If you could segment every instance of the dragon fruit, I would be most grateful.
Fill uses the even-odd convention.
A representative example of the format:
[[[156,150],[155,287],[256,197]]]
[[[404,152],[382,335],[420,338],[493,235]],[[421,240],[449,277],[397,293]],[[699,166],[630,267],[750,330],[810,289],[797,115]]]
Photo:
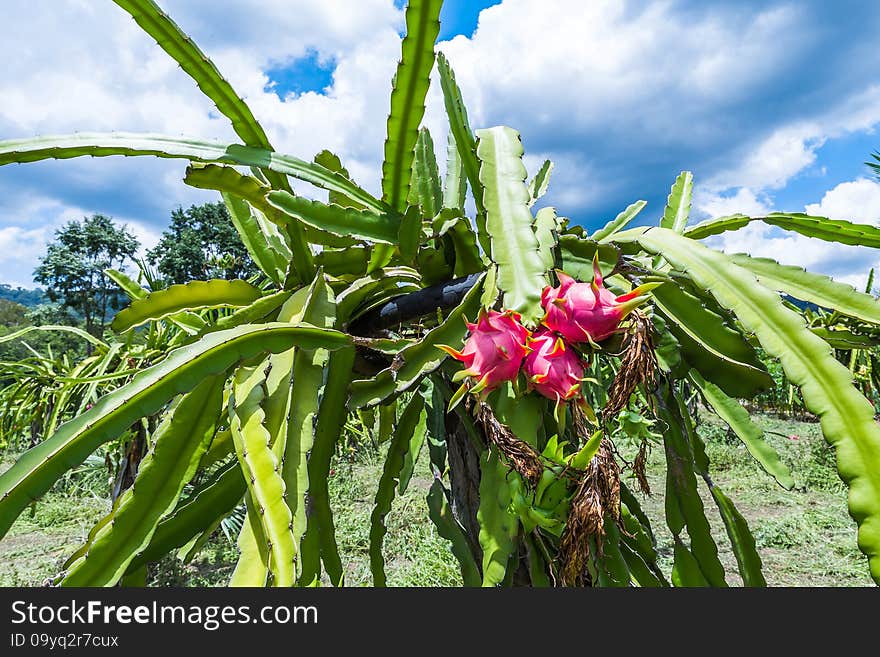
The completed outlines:
[[[550,330],[538,331],[529,341],[530,351],[524,361],[523,368],[530,386],[542,395],[558,402],[570,400],[579,394],[581,383],[584,377],[584,365],[579,355],[559,337]]]
[[[629,293],[617,296],[604,286],[601,272],[598,265],[598,260],[594,258],[594,277],[591,283],[582,283],[561,271],[556,271],[560,283],[559,287],[546,287],[542,294],[542,304],[546,312],[542,323],[551,330],[556,332],[572,343],[598,342],[612,335],[617,329],[620,323],[630,312],[648,299],[645,293],[659,284],[653,283],[645,284],[636,288]]]
[[[456,359],[465,364],[467,368],[455,374],[454,381],[471,376],[477,383],[470,388],[466,382],[459,391],[462,395],[468,388],[475,393],[493,390],[504,382],[515,379],[520,369],[522,362],[528,351],[527,343],[530,333],[521,323],[521,316],[514,311],[499,312],[482,310],[476,323],[466,323],[470,334],[462,350],[458,351],[446,345],[437,345]]]

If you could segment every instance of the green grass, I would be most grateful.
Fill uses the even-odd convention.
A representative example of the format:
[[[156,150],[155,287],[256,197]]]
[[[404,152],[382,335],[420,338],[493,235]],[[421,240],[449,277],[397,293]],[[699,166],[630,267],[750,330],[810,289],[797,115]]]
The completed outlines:
[[[726,492],[749,523],[764,565],[765,578],[770,586],[871,586],[866,561],[856,546],[856,525],[847,513],[846,490],[835,470],[833,449],[822,439],[818,424],[785,421],[769,417],[758,417],[758,422],[768,433],[764,436],[777,450],[792,472],[795,482],[794,490],[786,491],[764,473],[737,438],[729,435],[724,424],[712,417],[704,417],[699,432],[706,443],[713,481]],[[701,494],[730,584],[741,584],[722,522],[706,486],[701,486]],[[671,568],[673,543],[663,517],[663,501],[659,494],[641,501],[652,521],[663,568],[667,573]],[[665,471],[662,449],[654,449],[649,461],[648,478],[654,491],[664,491]]]
[[[856,547],[855,525],[846,512],[846,491],[835,472],[833,452],[821,438],[818,425],[760,417],[758,422],[771,433],[766,436],[792,470],[797,486],[786,492],[756,464],[736,437],[731,437],[719,421],[707,416],[699,429],[707,445],[713,479],[731,497],[752,528],[761,555],[768,584],[778,586],[870,586],[865,560]],[[26,511],[0,543],[0,586],[33,586],[56,574],[64,560],[82,543],[90,527],[107,509],[108,476],[98,460],[63,481],[40,501],[32,515]],[[438,535],[427,516],[425,498],[429,485],[425,452],[405,495],[396,499],[387,520],[388,529],[384,549],[389,586],[460,586],[460,572],[447,544]],[[372,581],[369,569],[369,519],[382,466],[380,456],[369,448],[352,459],[337,459],[329,484],[339,544],[348,586],[370,586]],[[171,556],[149,568],[148,584],[163,586],[225,586],[237,559],[237,548],[219,529],[190,564]],[[672,540],[663,518],[664,460],[661,448],[652,450],[647,474],[655,495],[641,500],[654,525],[662,567],[667,573],[671,567]],[[731,585],[740,583],[722,523],[707,490],[701,488],[707,512]]]

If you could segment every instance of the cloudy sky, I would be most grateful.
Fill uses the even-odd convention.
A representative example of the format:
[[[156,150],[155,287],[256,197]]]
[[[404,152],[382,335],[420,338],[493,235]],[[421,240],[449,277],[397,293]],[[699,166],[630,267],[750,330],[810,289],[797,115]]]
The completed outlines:
[[[863,162],[880,146],[880,51],[880,4],[866,1],[578,0],[446,0],[439,46],[455,68],[475,128],[505,123],[521,130],[531,171],[547,156],[557,163],[547,202],[587,227],[599,226],[636,198],[649,200],[643,222],[656,222],[676,174],[686,168],[696,175],[694,219],[736,212],[799,211],[880,225],[880,186]],[[159,0],[161,4],[201,46],[248,101],[278,150],[308,159],[324,147],[337,152],[358,182],[377,192],[391,76],[399,53],[403,16],[400,0]],[[111,0],[2,0],[0,21],[8,27],[0,44],[0,139],[81,131],[146,131],[235,141],[232,131],[182,71]],[[152,246],[167,223],[171,209],[216,198],[181,184],[184,163],[115,157],[0,167],[0,282],[32,287],[31,272],[56,229],[65,222],[99,211],[128,224],[146,247]],[[715,238],[715,247],[775,257],[862,286],[868,268],[880,264],[880,252],[813,241],[754,225],[736,236]],[[438,143],[446,139],[439,84],[432,84],[426,121]]]

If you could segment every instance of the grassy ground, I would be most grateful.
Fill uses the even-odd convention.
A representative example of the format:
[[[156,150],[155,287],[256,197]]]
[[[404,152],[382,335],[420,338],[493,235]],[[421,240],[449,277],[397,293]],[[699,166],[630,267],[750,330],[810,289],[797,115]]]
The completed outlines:
[[[846,490],[835,470],[833,451],[822,438],[818,424],[792,422],[766,417],[759,422],[768,433],[766,437],[793,472],[795,489],[786,491],[760,469],[736,437],[730,437],[719,421],[707,417],[700,429],[707,447],[713,481],[725,491],[749,523],[764,564],[765,577],[769,586],[866,586],[873,585],[867,573],[867,563],[856,546],[856,526],[846,510]],[[735,561],[721,521],[706,487],[702,486],[702,497],[730,583],[740,584]],[[672,558],[672,539],[664,524],[662,496],[656,495],[642,502],[653,523],[664,572],[670,572]],[[655,449],[650,459],[648,474],[652,489],[659,492],[664,490],[665,473],[662,449]]]
[[[797,487],[787,492],[761,471],[735,437],[731,439],[719,423],[708,418],[700,428],[712,465],[713,479],[733,500],[755,533],[768,584],[779,586],[870,586],[866,565],[855,544],[855,525],[846,513],[846,493],[834,470],[833,453],[820,436],[817,424],[789,422],[767,417],[759,419],[769,438],[793,471]],[[33,514],[24,513],[0,544],[0,586],[32,586],[55,574],[66,557],[80,545],[92,524],[106,511],[107,473],[97,464],[63,481],[39,503]],[[396,500],[389,518],[384,552],[389,585],[452,586],[461,584],[455,559],[426,516],[424,498],[431,480],[416,475],[404,496]],[[368,550],[369,518],[382,465],[376,454],[364,454],[352,462],[341,460],[335,464],[330,486],[337,531],[348,586],[370,585]],[[200,586],[225,585],[237,557],[235,546],[219,530],[195,559],[186,565],[171,557],[150,568],[149,583],[153,585]],[[672,542],[664,523],[661,495],[642,500],[645,510],[652,517],[664,570],[670,571]],[[731,584],[739,584],[735,562],[710,496],[705,492],[704,501]],[[662,449],[653,450],[647,471],[653,490],[663,492],[665,472]]]

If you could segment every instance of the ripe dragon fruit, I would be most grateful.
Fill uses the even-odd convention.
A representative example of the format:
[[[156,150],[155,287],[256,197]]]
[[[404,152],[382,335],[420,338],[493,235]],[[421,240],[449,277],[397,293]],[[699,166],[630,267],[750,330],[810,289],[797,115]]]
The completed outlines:
[[[603,285],[603,278],[598,265],[598,259],[594,258],[594,277],[591,283],[582,283],[561,271],[556,271],[560,286],[555,288],[549,286],[542,292],[542,304],[546,312],[542,323],[551,330],[556,332],[572,343],[597,342],[613,335],[622,320],[634,309],[646,301],[648,297],[645,293],[657,286],[657,283],[649,283],[638,287],[626,294],[617,296]]]
[[[531,387],[545,397],[558,402],[571,400],[580,393],[581,382],[584,378],[584,365],[579,355],[559,337],[550,330],[544,330],[538,332],[529,339],[529,346],[531,350],[526,357],[523,366],[524,371]]]
[[[504,382],[516,378],[523,360],[529,350],[526,343],[530,333],[521,323],[521,316],[514,311],[499,312],[482,310],[475,324],[467,323],[470,334],[461,352],[445,345],[437,345],[456,359],[465,364],[466,368],[455,375],[454,380],[471,377],[477,381],[470,389],[466,382],[453,398],[456,402],[468,389],[475,393],[493,390]]]

